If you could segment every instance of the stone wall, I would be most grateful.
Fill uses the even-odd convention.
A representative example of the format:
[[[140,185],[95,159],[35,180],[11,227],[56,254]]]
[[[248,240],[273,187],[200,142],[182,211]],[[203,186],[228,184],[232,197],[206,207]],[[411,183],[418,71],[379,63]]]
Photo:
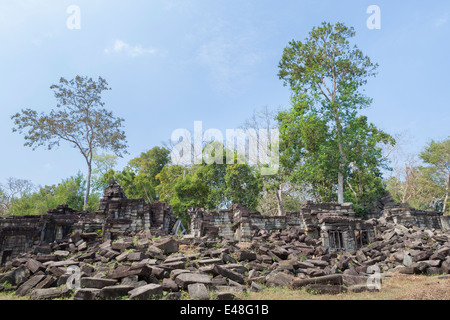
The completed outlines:
[[[375,235],[375,229],[371,223],[362,221],[362,219],[355,217],[352,204],[346,204],[326,203],[316,204],[312,202],[306,202],[299,212],[290,212],[283,216],[265,216],[258,212],[252,212],[240,205],[236,204],[232,206],[227,210],[215,210],[207,212],[203,209],[193,208],[189,210],[191,218],[191,235],[198,237],[209,235],[211,237],[219,236],[243,242],[251,241],[255,233],[259,230],[278,231],[296,228],[306,235],[314,239],[320,239],[325,246],[338,249],[356,249],[369,242]]]
[[[449,230],[450,216],[445,216],[440,212],[419,210],[411,207],[405,203],[390,203],[384,207],[382,211],[382,216],[388,221],[395,223],[429,229]]]
[[[99,201],[99,209],[94,213],[73,210],[66,205],[60,205],[55,209],[49,209],[47,215],[35,216],[13,216],[0,219],[0,266],[18,256],[43,243],[50,243],[61,240],[73,232],[102,234],[105,240],[114,240],[128,235],[134,232],[150,232],[154,235],[164,235],[169,234],[177,220],[172,213],[172,207],[163,202],[147,203],[142,199],[128,199],[118,183],[111,181],[105,190],[103,198]]]

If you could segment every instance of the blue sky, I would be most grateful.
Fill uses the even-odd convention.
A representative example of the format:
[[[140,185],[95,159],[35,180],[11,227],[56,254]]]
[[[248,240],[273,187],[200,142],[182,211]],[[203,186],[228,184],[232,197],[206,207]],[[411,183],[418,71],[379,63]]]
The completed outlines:
[[[283,49],[291,39],[304,40],[312,28],[323,21],[344,23],[355,28],[357,34],[353,43],[380,65],[377,77],[369,80],[365,93],[374,99],[371,109],[362,111],[377,126],[392,134],[406,132],[410,139],[405,147],[409,153],[418,153],[430,139],[446,139],[450,134],[449,89],[450,1],[311,0],[307,1],[229,0],[126,1],[0,0],[0,120],[1,148],[0,183],[11,177],[31,180],[36,185],[54,184],[86,168],[82,155],[65,143],[58,149],[49,151],[43,148],[34,151],[24,146],[23,136],[12,132],[11,115],[27,107],[40,111],[48,111],[56,105],[50,86],[58,81],[60,77],[71,78],[80,75],[105,78],[113,89],[103,95],[107,107],[124,119],[130,154],[119,161],[120,168],[130,159],[170,138],[172,132],[179,127],[193,130],[193,121],[203,121],[203,128],[231,129],[239,127],[254,111],[266,106],[273,109],[289,107],[290,92],[277,77],[278,65]],[[372,4],[381,8],[381,30],[370,30],[366,24],[369,15],[365,11]],[[80,7],[81,29],[67,29],[67,9],[71,4]]]

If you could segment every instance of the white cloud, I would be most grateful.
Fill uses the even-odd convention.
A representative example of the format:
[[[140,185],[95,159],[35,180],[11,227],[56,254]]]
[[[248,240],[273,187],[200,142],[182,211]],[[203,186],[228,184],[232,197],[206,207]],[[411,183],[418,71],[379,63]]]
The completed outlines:
[[[262,61],[262,57],[258,51],[254,39],[257,39],[256,31],[250,26],[243,30],[233,26],[229,22],[221,21],[216,21],[214,27],[206,28],[197,52],[197,60],[208,72],[213,81],[213,85],[220,91],[232,93],[237,92],[242,85],[252,81],[252,74],[255,69]],[[193,39],[187,39],[191,42]]]
[[[435,19],[434,22],[435,27],[440,27],[447,23],[448,21],[448,13],[445,13],[445,15]]]
[[[137,45],[133,46],[123,41],[118,39],[119,40],[116,40],[113,46],[104,50],[105,54],[109,54],[113,52],[118,53],[124,53],[127,55],[131,57],[135,57],[147,54],[154,54],[156,53],[156,49],[150,48],[143,48],[141,45]]]

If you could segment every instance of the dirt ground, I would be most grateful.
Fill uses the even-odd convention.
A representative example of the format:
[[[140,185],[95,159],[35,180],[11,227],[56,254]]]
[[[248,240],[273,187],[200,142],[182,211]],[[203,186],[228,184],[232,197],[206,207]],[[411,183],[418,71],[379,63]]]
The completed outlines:
[[[336,295],[315,295],[308,293],[304,290],[295,290],[284,288],[268,288],[260,292],[253,292],[243,295],[241,299],[260,300],[450,300],[450,278],[442,278],[440,279],[436,276],[419,276],[396,274],[391,275],[393,276],[383,278],[380,292],[344,293]]]

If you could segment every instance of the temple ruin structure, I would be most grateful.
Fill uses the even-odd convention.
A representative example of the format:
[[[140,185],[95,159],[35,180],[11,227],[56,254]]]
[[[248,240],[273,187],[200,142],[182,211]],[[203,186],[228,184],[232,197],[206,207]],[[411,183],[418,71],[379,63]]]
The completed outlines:
[[[322,245],[334,250],[354,250],[371,243],[377,235],[377,218],[384,218],[388,222],[411,225],[423,228],[449,230],[450,217],[438,212],[422,211],[414,209],[405,204],[395,203],[390,196],[380,198],[373,211],[364,218],[355,215],[352,203],[339,204],[335,203],[315,203],[308,201],[296,212],[289,212],[284,216],[266,216],[258,212],[253,212],[238,204],[234,204],[228,209],[206,211],[200,208],[190,208],[188,212],[191,220],[189,228],[192,236],[197,237],[226,238],[234,241],[247,242],[257,238],[259,232],[281,231],[296,228],[299,234],[315,239],[321,239]],[[73,210],[66,205],[61,205],[54,209],[50,209],[46,215],[34,216],[10,216],[0,219],[0,266],[29,250],[42,250],[43,244],[57,242],[74,233],[78,233],[85,238],[102,236],[104,240],[115,240],[133,233],[146,232],[152,235],[168,235],[172,233],[175,225],[179,226],[179,219],[173,215],[172,207],[164,202],[147,203],[142,199],[128,199],[118,183],[110,181],[99,203],[99,209],[93,213]]]

